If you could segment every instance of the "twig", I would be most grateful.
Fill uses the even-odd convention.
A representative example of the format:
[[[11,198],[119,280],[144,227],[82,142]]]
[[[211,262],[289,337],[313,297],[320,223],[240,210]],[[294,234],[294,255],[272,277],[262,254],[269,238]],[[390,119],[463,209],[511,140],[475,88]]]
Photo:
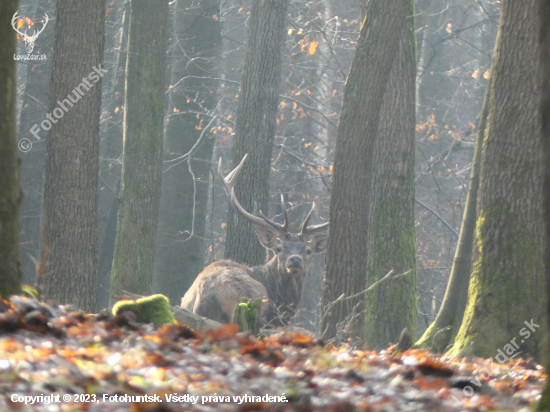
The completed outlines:
[[[450,224],[445,221],[441,215],[431,208],[426,204],[419,200],[419,199],[415,198],[415,202],[416,202],[427,210],[435,216],[450,230],[452,234],[459,238],[459,234]]]
[[[328,306],[320,320],[319,324],[321,325],[323,321],[326,316],[337,302],[345,300],[352,299],[368,292],[372,290],[381,283],[391,279],[396,279],[400,277],[408,275],[412,271],[410,270],[401,274],[394,275],[395,271],[393,269],[386,274],[383,278],[375,282],[370,286],[366,289],[353,295],[346,297],[344,293],[341,295]]]
[[[199,148],[203,140],[206,135],[206,133],[210,128],[213,123],[217,118],[219,116],[215,115],[203,130],[200,135],[197,141],[189,151],[189,152],[181,156],[169,160],[165,160],[164,163],[171,163],[176,161],[180,161],[177,163],[169,166],[163,173],[169,170],[170,168],[175,166],[186,160]]]
[[[98,175],[103,184],[111,191],[117,201],[120,201],[120,198],[112,188],[107,184],[103,178],[100,173]]]

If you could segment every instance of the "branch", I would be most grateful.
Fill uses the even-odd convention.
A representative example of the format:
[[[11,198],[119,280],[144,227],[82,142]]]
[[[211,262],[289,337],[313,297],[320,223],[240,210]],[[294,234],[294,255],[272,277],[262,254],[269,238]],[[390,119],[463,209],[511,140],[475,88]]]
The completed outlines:
[[[213,123],[217,118],[219,116],[215,115],[203,130],[197,141],[189,151],[189,152],[181,156],[169,160],[165,160],[164,163],[171,163],[177,161],[181,161],[177,163],[169,166],[163,173],[167,171],[172,167],[177,165],[191,157],[194,153],[200,146],[205,137],[206,133],[210,128]]]
[[[375,282],[370,286],[366,289],[360,292],[350,296],[346,297],[344,293],[341,295],[328,306],[320,320],[318,325],[322,325],[324,319],[330,311],[330,310],[337,302],[352,299],[364,294],[372,290],[380,284],[389,280],[398,278],[403,277],[407,275],[413,271],[409,270],[401,274],[395,275],[395,271],[393,269],[386,274],[383,278]]]
[[[427,210],[435,216],[450,230],[452,234],[459,238],[459,233],[448,223],[446,221],[440,214],[431,208],[426,204],[416,198],[415,197],[415,202],[416,202]]]

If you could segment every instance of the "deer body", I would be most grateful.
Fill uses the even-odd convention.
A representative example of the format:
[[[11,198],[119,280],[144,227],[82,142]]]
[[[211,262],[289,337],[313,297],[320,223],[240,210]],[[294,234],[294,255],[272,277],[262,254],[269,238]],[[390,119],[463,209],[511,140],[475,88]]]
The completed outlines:
[[[314,209],[314,205],[302,224],[299,235],[288,233],[288,218],[285,204],[282,200],[285,223],[281,225],[268,219],[260,212],[261,218],[250,214],[244,210],[236,198],[234,192],[235,179],[240,171],[246,158],[246,154],[239,166],[224,179],[221,173],[221,159],[219,164],[218,171],[230,202],[237,212],[253,223],[258,237],[263,246],[273,251],[275,255],[268,263],[253,267],[249,267],[230,260],[224,260],[213,263],[204,269],[198,276],[191,287],[182,299],[181,306],[202,316],[224,323],[230,322],[236,305],[241,302],[242,298],[249,299],[261,298],[267,301],[263,311],[267,323],[276,326],[285,325],[294,314],[300,301],[302,289],[307,272],[307,264],[311,254],[323,251],[326,246],[326,233],[327,223],[315,226],[308,227],[308,222]]]
[[[182,299],[181,307],[208,318],[223,323],[230,323],[235,306],[240,302],[241,297],[267,299],[267,290],[262,284],[251,277],[252,273],[251,268],[229,260],[222,260],[211,264],[202,271]]]

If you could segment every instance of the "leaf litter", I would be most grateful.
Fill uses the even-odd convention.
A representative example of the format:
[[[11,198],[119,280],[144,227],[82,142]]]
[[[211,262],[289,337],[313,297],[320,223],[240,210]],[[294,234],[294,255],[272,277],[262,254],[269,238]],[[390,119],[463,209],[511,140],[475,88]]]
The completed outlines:
[[[528,411],[539,398],[547,376],[540,365],[521,359],[502,364],[479,358],[459,360],[415,349],[394,355],[395,346],[379,352],[327,345],[309,336],[293,332],[281,333],[258,339],[246,333],[238,333],[236,325],[226,325],[217,330],[201,334],[181,324],[167,325],[157,329],[148,324],[138,324],[132,318],[104,313],[93,315],[67,311],[61,306],[47,305],[23,296],[14,296],[9,300],[0,301],[0,411],[120,411],[143,412],[195,411],[376,412],[411,411]],[[22,396],[69,395],[70,400],[47,403],[43,397],[33,404],[21,402]],[[123,395],[142,397],[129,398]]]

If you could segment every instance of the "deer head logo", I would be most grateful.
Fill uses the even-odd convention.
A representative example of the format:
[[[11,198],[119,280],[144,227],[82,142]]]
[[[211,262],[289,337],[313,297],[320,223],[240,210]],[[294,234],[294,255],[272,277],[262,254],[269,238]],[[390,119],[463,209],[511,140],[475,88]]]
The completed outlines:
[[[20,21],[17,10],[13,16],[12,21],[12,26],[15,31],[19,34],[25,43],[25,48],[28,53],[32,53],[35,45],[35,41],[40,34],[46,26],[49,20],[49,16],[45,13],[44,18],[42,22],[42,26],[40,30],[35,29],[32,35],[27,35],[27,29],[23,32],[19,29],[23,26],[19,23]]]

